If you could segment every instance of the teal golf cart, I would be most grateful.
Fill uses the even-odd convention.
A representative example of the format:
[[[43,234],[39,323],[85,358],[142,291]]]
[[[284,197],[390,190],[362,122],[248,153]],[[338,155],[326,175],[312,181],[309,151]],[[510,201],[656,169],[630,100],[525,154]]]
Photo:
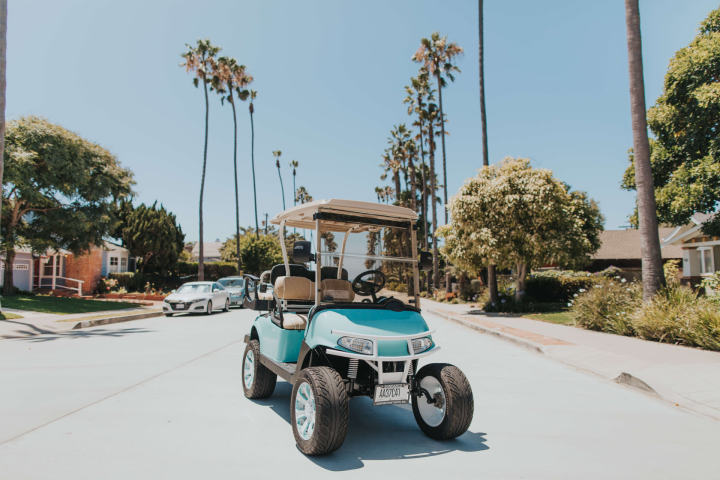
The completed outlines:
[[[466,432],[472,420],[474,404],[470,384],[459,368],[448,364],[428,364],[418,369],[418,361],[441,350],[421,314],[419,293],[419,269],[428,270],[431,266],[430,253],[422,252],[418,261],[416,238],[417,214],[408,208],[365,202],[332,199],[311,202],[288,209],[270,221],[278,226],[284,262],[270,270],[271,296],[266,283],[251,275],[245,275],[244,307],[260,312],[247,336],[242,368],[244,394],[249,399],[267,398],[273,393],[278,376],[292,384],[291,423],[297,446],[306,455],[325,455],[341,447],[347,433],[350,397],[370,397],[377,406],[411,403],[414,416],[421,430],[431,438],[443,440],[457,437]],[[314,241],[296,241],[290,254],[285,250],[284,233],[286,227],[302,229],[314,236]],[[413,294],[393,297],[384,287],[390,283],[394,290],[405,290]]]

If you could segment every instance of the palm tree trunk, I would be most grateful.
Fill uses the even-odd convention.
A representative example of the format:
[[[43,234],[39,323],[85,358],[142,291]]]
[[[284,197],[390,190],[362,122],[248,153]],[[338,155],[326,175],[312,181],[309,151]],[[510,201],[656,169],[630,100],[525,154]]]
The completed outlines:
[[[449,220],[449,216],[447,207],[448,199],[447,171],[446,166],[445,132],[444,127],[445,120],[444,119],[442,96],[442,91],[441,78],[439,74],[437,75],[438,81],[439,105],[440,113],[441,139],[443,162],[444,202],[445,224],[447,224]],[[452,289],[451,279],[451,275],[448,271],[446,274],[446,293],[451,293]],[[450,263],[446,262],[446,270]]]
[[[659,235],[648,137],[643,73],[640,19],[638,0],[625,0],[630,88],[634,160],[641,245],[642,263],[643,295],[645,301],[651,300],[660,288],[665,285]]]
[[[256,239],[259,239],[259,234],[258,213],[257,204],[256,183],[254,163],[254,127],[253,118],[254,108],[252,102],[249,107],[251,123],[251,161],[253,181],[254,205],[255,214],[256,232]]]
[[[285,210],[286,209],[284,195],[284,189],[281,174],[280,170],[279,159],[277,165],[279,178],[280,180],[281,188],[282,200],[283,206],[283,210]]]
[[[232,88],[229,88],[229,99],[232,106],[234,125],[234,172],[236,211],[236,249],[238,274],[241,272],[241,262],[239,240],[239,197],[237,173],[237,126],[236,111],[232,92]]]
[[[0,0],[0,185],[3,185],[4,161],[5,125],[6,93],[6,57],[7,35],[7,0]],[[0,218],[1,214],[2,201],[0,202]]]
[[[417,201],[416,194],[417,188],[416,175],[415,171],[414,164],[410,156],[408,159],[408,166],[410,177],[410,188],[409,190],[411,194],[410,198],[411,202],[411,207],[414,212],[417,212]]]
[[[483,166],[489,166],[488,140],[487,135],[487,125],[485,99],[484,76],[484,39],[483,16],[483,0],[479,0],[479,77],[480,99],[482,142]],[[491,302],[498,302],[497,278],[495,265],[489,263],[487,276],[488,282],[489,298]]]
[[[438,240],[435,234],[437,226],[436,178],[434,156],[435,144],[433,136],[432,120],[429,124],[430,173],[430,183],[432,211],[432,224],[433,246],[433,289],[438,288],[439,282]]]
[[[425,161],[425,155],[423,141],[423,122],[420,120],[420,142],[422,165],[421,178],[422,176],[422,215],[424,224],[422,230],[424,238],[421,245],[427,250],[427,237],[428,239],[427,230],[427,187]]]
[[[203,230],[203,207],[204,185],[206,170],[206,166],[208,142],[209,109],[208,91],[207,84],[203,78],[203,83],[205,96],[206,106],[205,131],[204,157],[201,183],[201,187],[199,209],[199,246],[198,281],[204,281],[204,253]]]

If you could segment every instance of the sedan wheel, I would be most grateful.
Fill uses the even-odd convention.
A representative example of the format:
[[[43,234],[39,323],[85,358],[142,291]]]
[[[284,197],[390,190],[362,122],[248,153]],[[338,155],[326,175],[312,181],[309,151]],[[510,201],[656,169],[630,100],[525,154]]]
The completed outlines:
[[[230,303],[229,298],[226,298],[225,307],[224,305],[223,312],[228,312],[230,307]]]
[[[206,315],[211,315],[213,310],[213,308],[212,301],[208,301],[207,307],[206,310]]]

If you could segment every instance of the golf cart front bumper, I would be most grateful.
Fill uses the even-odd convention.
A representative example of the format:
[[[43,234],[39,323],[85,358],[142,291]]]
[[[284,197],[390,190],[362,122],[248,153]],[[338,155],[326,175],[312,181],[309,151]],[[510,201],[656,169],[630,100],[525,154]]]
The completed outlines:
[[[326,350],[326,354],[360,360],[364,361],[378,373],[378,385],[399,383],[403,383],[411,373],[411,367],[414,360],[428,356],[433,354],[440,350],[440,347],[434,345],[429,349],[420,353],[415,353],[412,344],[412,340],[431,336],[436,331],[432,330],[416,334],[393,336],[374,335],[363,333],[356,333],[333,330],[331,335],[336,335],[340,337],[350,337],[371,340],[373,343],[373,355],[363,354],[328,348]],[[382,341],[407,341],[407,347],[408,355],[398,356],[380,356],[378,353],[379,349],[378,344]],[[384,372],[383,362],[404,362],[404,368],[402,372]]]

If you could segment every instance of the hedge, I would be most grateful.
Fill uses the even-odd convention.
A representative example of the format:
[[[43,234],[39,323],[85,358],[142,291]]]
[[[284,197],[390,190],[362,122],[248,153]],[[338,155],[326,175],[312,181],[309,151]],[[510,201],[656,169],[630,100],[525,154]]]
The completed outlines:
[[[615,267],[611,267],[598,273],[567,271],[554,271],[534,272],[528,275],[525,288],[525,296],[538,302],[567,302],[571,300],[575,294],[581,291],[588,290],[598,283],[598,277],[609,278],[616,277],[621,271]]]

